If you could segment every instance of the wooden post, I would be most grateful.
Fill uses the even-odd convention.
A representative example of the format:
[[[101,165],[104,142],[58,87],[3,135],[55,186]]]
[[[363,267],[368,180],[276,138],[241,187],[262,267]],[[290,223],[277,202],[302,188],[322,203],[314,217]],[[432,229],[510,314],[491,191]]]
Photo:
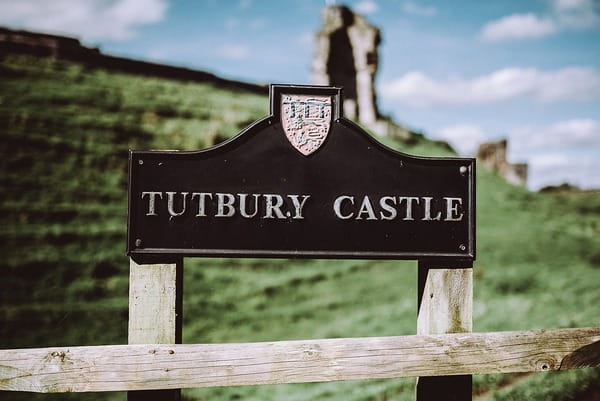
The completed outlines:
[[[183,279],[183,260],[181,259],[174,263],[139,264],[130,258],[129,322],[128,339],[128,344],[182,344],[182,301]],[[128,401],[180,401],[180,389],[168,390],[130,391],[127,397]]]
[[[419,261],[418,270],[418,306],[417,335],[463,333],[472,331],[472,309],[473,297],[472,268],[443,268],[448,266],[435,266],[426,261]],[[472,401],[472,375],[459,375],[457,376],[422,377],[418,378],[416,389],[416,401]]]

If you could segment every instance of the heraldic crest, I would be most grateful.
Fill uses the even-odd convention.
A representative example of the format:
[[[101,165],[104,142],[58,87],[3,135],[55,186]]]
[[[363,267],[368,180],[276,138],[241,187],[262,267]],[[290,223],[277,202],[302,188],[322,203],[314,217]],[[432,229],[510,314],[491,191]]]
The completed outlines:
[[[309,155],[316,151],[324,142],[329,132],[332,119],[332,100],[331,96],[308,95],[302,94],[281,94],[281,123],[288,139],[295,149],[305,156]]]

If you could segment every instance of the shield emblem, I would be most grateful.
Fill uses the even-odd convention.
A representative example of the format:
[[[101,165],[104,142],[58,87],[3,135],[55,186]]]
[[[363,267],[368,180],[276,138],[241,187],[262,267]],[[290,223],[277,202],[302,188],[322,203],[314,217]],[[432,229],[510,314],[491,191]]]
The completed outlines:
[[[330,129],[332,112],[332,100],[331,96],[300,95],[294,94],[282,94],[281,99],[281,119],[282,125],[288,139],[295,149],[305,156],[309,155],[316,151],[325,141]]]

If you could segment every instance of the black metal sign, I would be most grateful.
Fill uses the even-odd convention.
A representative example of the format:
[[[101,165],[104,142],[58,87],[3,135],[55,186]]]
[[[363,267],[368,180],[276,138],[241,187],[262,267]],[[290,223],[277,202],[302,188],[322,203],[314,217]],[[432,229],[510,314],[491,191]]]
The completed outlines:
[[[420,259],[433,258],[472,261],[475,256],[475,225],[474,158],[422,158],[399,153],[382,145],[352,122],[341,117],[341,93],[340,88],[273,85],[271,89],[271,115],[253,124],[231,140],[207,150],[188,152],[166,151],[130,151],[128,252],[130,256],[146,255],[227,256]]]

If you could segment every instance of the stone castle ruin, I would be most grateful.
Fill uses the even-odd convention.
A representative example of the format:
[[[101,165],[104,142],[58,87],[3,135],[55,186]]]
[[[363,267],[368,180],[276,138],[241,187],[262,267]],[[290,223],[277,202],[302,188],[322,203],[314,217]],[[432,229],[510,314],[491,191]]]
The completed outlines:
[[[343,115],[357,122],[377,135],[394,137],[406,141],[410,139],[412,133],[379,113],[375,85],[375,78],[378,67],[378,47],[381,41],[381,33],[378,28],[368,23],[365,18],[352,12],[348,7],[341,5],[333,5],[322,10],[322,27],[316,35],[315,56],[312,65],[312,82],[317,85],[330,85],[343,87],[344,94]],[[526,185],[528,168],[527,164],[511,164],[506,159],[507,140],[497,142],[482,144],[477,155],[477,159],[510,182],[517,185]]]
[[[316,56],[313,63],[313,80],[315,84],[339,86],[344,88],[344,115],[350,119],[359,120],[367,125],[375,122],[379,115],[377,108],[374,86],[375,76],[378,66],[378,48],[381,38],[379,29],[367,22],[362,16],[354,14],[350,9],[344,6],[332,6],[324,9],[322,14],[323,25],[316,37]]]
[[[528,165],[524,163],[509,163],[506,156],[507,152],[507,140],[500,140],[500,141],[481,144],[476,157],[478,161],[503,177],[508,181],[516,185],[525,186],[527,182],[528,169]]]
[[[317,85],[330,85],[343,87],[344,95],[343,113],[345,117],[360,123],[368,129],[381,136],[393,136],[403,139],[408,139],[411,135],[406,129],[396,124],[388,118],[384,117],[378,112],[375,87],[375,78],[378,67],[378,46],[381,41],[381,34],[378,28],[368,23],[365,18],[352,12],[348,7],[341,5],[335,5],[325,8],[322,12],[322,26],[320,31],[316,34],[315,55],[312,65],[312,82]]]

